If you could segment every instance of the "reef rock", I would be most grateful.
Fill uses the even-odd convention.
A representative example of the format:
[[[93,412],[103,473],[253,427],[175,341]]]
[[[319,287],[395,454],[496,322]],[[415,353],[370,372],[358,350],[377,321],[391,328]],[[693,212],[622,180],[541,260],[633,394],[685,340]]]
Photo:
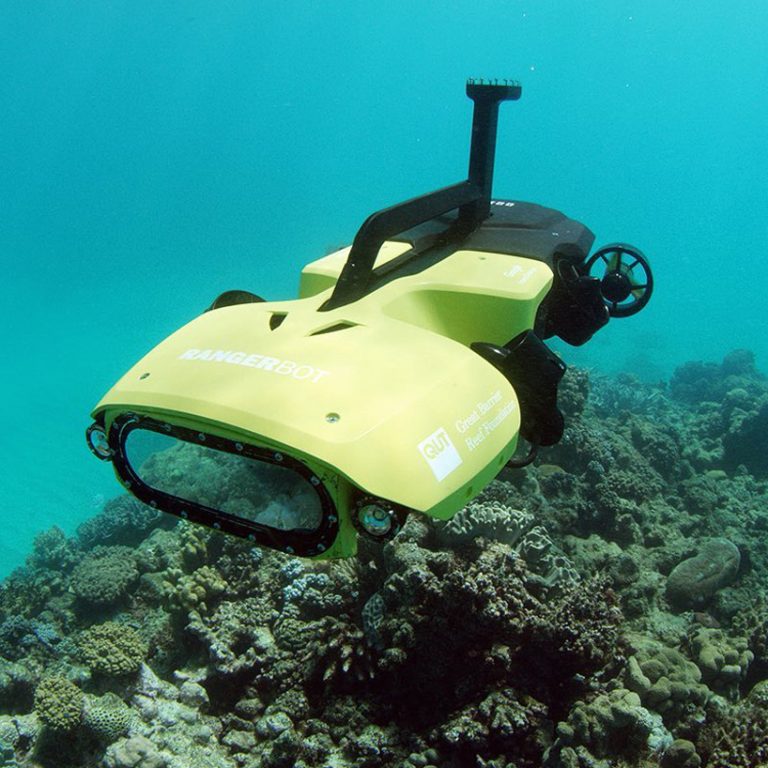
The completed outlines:
[[[698,554],[679,563],[668,576],[666,588],[667,597],[674,606],[681,609],[689,609],[701,606],[719,590],[735,581],[740,565],[740,554],[738,548],[729,540],[722,538],[708,540],[702,547]]]
[[[168,764],[165,756],[159,753],[148,738],[141,736],[135,736],[125,739],[112,745],[106,752],[103,764],[106,768],[165,768]]]
[[[745,413],[739,418],[734,418],[730,429],[723,439],[725,465],[732,470],[743,464],[755,477],[765,478],[768,474],[768,402],[764,402],[755,412]]]

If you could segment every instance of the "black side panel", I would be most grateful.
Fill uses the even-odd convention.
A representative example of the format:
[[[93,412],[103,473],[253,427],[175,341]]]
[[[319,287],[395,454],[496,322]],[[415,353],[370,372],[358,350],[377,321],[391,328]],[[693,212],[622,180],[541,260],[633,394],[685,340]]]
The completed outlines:
[[[521,414],[520,434],[533,445],[550,446],[560,441],[564,428],[563,416],[557,406],[557,395],[558,385],[566,369],[565,364],[531,331],[523,331],[503,347],[481,342],[472,343],[471,348],[503,373],[512,384],[519,399]]]

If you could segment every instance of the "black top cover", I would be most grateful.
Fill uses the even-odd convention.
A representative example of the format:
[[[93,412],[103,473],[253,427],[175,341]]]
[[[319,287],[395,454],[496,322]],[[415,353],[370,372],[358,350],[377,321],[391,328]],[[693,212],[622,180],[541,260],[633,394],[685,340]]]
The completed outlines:
[[[488,252],[505,253],[543,261],[554,269],[554,254],[567,257],[574,264],[582,262],[587,256],[594,241],[594,235],[587,227],[556,210],[531,203],[518,201],[492,200],[490,208],[491,214],[481,225],[462,240],[454,244],[453,250],[476,250]],[[408,243],[418,252],[425,250],[438,242],[442,234],[449,230],[456,217],[447,215],[427,221],[390,239]]]

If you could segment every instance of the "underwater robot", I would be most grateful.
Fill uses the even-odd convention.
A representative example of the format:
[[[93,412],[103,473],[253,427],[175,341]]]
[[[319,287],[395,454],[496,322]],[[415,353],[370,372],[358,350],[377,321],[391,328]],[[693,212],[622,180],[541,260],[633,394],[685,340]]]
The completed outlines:
[[[612,317],[630,316],[643,308],[651,296],[653,281],[648,261],[637,248],[618,242],[589,254],[595,238],[588,228],[555,210],[524,202],[491,197],[499,105],[522,95],[518,82],[469,80],[465,91],[474,104],[468,179],[371,214],[361,226],[351,246],[306,265],[301,274],[298,299],[270,303],[247,291],[228,291],[217,298],[208,309],[156,346],[124,375],[94,408],[86,437],[93,454],[112,463],[118,479],[132,495],[154,508],[285,553],[312,558],[342,558],[355,554],[358,534],[383,542],[397,533],[410,513],[448,520],[507,466],[521,466],[535,458],[538,447],[556,444],[563,434],[563,417],[557,406],[557,388],[566,366],[543,342],[554,335],[573,345],[583,344]]]

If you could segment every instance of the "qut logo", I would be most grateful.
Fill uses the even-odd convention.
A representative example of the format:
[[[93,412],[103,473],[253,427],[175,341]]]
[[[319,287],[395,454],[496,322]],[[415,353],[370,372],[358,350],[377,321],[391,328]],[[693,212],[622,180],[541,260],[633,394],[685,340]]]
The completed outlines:
[[[441,427],[418,444],[418,449],[430,466],[437,480],[441,481],[463,463],[457,450],[445,429]]]
[[[445,449],[452,445],[450,439],[444,429],[441,428],[431,436],[425,442],[421,444],[422,448],[422,452],[428,460],[433,460]]]

